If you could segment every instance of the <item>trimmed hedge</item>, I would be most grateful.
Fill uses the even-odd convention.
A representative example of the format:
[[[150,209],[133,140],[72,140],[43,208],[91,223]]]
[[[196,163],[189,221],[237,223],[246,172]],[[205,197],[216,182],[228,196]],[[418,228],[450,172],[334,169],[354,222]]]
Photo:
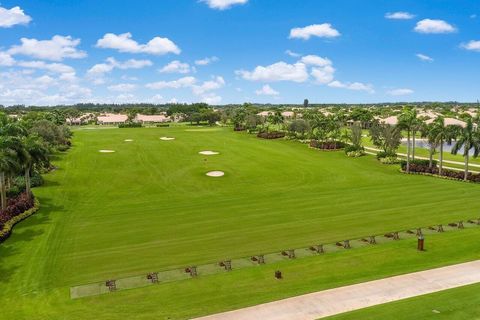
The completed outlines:
[[[129,122],[125,123],[120,123],[118,126],[118,128],[137,128],[142,127],[142,123],[132,122]]]
[[[272,132],[259,132],[257,135],[257,137],[265,139],[277,139],[285,137],[285,133],[284,132],[274,131]]]
[[[39,201],[36,199],[34,199],[34,203],[32,207],[17,215],[12,217],[8,221],[4,223],[0,231],[0,242],[2,242],[9,237],[14,226],[16,224],[32,215],[39,209],[40,205]]]
[[[311,140],[309,145],[310,147],[319,149],[324,150],[340,150],[344,148],[345,148],[345,143],[338,141],[335,142],[331,141],[325,141]]]
[[[442,176],[439,175],[439,169],[435,160],[430,169],[428,160],[415,160],[410,163],[410,173],[415,174],[420,174],[433,175],[442,178],[450,179],[455,180],[464,180],[464,172],[460,171],[444,169],[442,171]],[[474,174],[469,172],[467,176],[467,181],[476,183],[480,183],[480,174]],[[401,171],[406,173],[406,161],[401,161]]]

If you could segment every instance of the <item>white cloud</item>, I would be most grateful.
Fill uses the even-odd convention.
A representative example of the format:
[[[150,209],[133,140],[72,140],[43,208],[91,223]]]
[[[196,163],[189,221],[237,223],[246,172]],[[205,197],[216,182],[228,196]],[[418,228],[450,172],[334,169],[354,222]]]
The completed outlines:
[[[70,36],[66,36],[54,35],[51,40],[42,40],[23,38],[20,39],[21,45],[12,46],[8,51],[9,54],[19,54],[47,60],[60,61],[66,58],[70,58],[77,59],[86,57],[86,53],[76,48],[80,43],[80,39],[74,39]]]
[[[462,44],[461,47],[467,50],[475,51],[480,52],[480,40],[472,40],[465,44]]]
[[[0,27],[4,28],[8,28],[19,24],[27,24],[32,20],[30,16],[26,15],[22,9],[17,6],[10,9],[5,9],[7,8],[0,7]]]
[[[210,8],[219,10],[223,10],[228,9],[233,6],[236,5],[241,5],[245,4],[249,1],[247,0],[199,0],[202,2],[206,3]]]
[[[213,80],[203,82],[201,85],[192,85],[193,93],[197,95],[201,95],[209,91],[216,90],[222,88],[225,84],[224,78],[220,76],[216,76]]]
[[[301,55],[301,54],[294,52],[290,50],[286,50],[285,53],[286,54],[292,57],[300,57]]]
[[[279,95],[279,92],[275,90],[267,84],[260,89],[255,91],[256,94],[259,95],[275,96]]]
[[[87,72],[90,75],[98,76],[102,76],[103,74],[111,72],[114,68],[123,69],[121,70],[130,69],[138,69],[146,67],[153,65],[153,63],[149,60],[144,60],[130,59],[123,62],[117,61],[114,57],[110,57],[106,59],[106,63],[97,64],[90,68]]]
[[[212,94],[208,94],[201,97],[201,102],[208,103],[206,104],[214,105],[218,104],[222,101],[222,97],[218,95],[211,93]]]
[[[187,63],[183,63],[177,60],[174,60],[159,70],[159,72],[164,73],[179,73],[184,74],[189,73],[192,71],[190,65]]]
[[[334,78],[335,69],[332,65],[332,61],[327,58],[323,58],[315,55],[308,55],[301,58],[300,62],[301,62],[307,65],[314,66],[311,71],[311,74],[315,79],[317,83],[326,84],[330,83]]]
[[[17,65],[22,67],[36,69],[41,69],[56,73],[75,73],[75,69],[70,66],[60,63],[47,63],[43,61],[21,61],[17,63]]]
[[[399,11],[401,12],[396,12],[390,13],[390,12],[385,14],[385,18],[389,19],[402,20],[407,20],[412,19],[416,16],[410,13],[406,12]]]
[[[301,28],[295,28],[291,29],[290,33],[289,38],[298,38],[306,40],[313,36],[324,38],[332,38],[340,36],[340,34],[337,30],[332,27],[330,23],[325,23],[321,24],[317,24],[311,25]]]
[[[181,51],[176,44],[167,38],[155,37],[145,44],[140,44],[136,41],[132,39],[132,34],[129,32],[117,35],[109,32],[96,42],[96,47],[101,48],[115,49],[121,52],[138,53],[144,53],[156,55],[163,55],[169,53],[179,54]]]
[[[424,19],[416,23],[414,30],[419,33],[431,34],[450,33],[457,31],[455,30],[457,29],[445,21],[443,20],[428,19]]]
[[[129,92],[135,90],[137,86],[135,84],[123,83],[119,83],[121,84],[112,85],[107,87],[107,89],[111,91],[124,92]]]
[[[211,56],[213,57],[207,57],[203,59],[197,60],[195,62],[196,65],[204,66],[210,64],[219,60],[219,58],[215,56]]]
[[[263,66],[258,66],[252,71],[239,70],[235,73],[243,78],[243,79],[253,81],[262,81],[269,82],[280,81],[284,81],[305,82],[309,76],[307,71],[306,64],[298,62],[294,64],[289,64],[282,61],[265,67]]]
[[[424,54],[419,53],[415,55],[420,59],[420,60],[429,62],[433,62],[435,60],[429,56]]]
[[[301,62],[307,65],[312,65],[322,67],[330,65],[332,65],[332,61],[327,58],[323,58],[315,55],[306,55],[308,56],[303,56],[300,61]]]
[[[337,80],[336,80],[329,83],[328,84],[329,87],[338,88],[343,88],[351,90],[360,91],[365,91],[369,93],[373,93],[375,92],[372,85],[370,84],[366,84],[359,82],[355,82],[351,83],[347,82],[348,83],[343,83]]]
[[[387,93],[388,95],[397,96],[409,95],[415,92],[411,89],[405,88],[397,88],[399,89],[394,89],[387,91]]]
[[[147,83],[145,86],[150,89],[160,89],[169,88],[176,89],[180,88],[191,87],[196,83],[196,79],[193,77],[184,77],[177,80],[169,81],[160,81],[151,83]]]
[[[11,57],[11,55],[5,52],[0,52],[0,66],[13,66],[15,63],[15,59]]]

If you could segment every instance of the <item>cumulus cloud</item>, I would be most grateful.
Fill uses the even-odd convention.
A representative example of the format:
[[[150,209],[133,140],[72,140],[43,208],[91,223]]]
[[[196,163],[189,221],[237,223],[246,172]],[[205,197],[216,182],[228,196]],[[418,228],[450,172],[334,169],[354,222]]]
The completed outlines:
[[[49,71],[56,73],[75,73],[75,71],[73,67],[60,63],[47,63],[43,61],[21,61],[17,63],[17,65],[25,68],[40,69],[41,69]]]
[[[344,83],[337,80],[336,80],[329,83],[328,84],[329,87],[337,88],[341,88],[358,91],[365,91],[369,93],[373,93],[375,92],[372,85],[370,84],[365,84],[360,82],[356,82],[350,83],[351,82]]]
[[[414,30],[419,33],[431,34],[452,33],[456,31],[456,28],[454,27],[450,24],[443,20],[429,19],[424,19],[416,23]]]
[[[112,85],[107,87],[107,89],[111,91],[122,92],[129,92],[135,90],[137,86],[135,84],[123,83],[119,83],[121,84]]]
[[[187,63],[183,63],[177,60],[174,60],[166,65],[160,69],[159,68],[159,72],[164,73],[178,73],[183,74],[190,73],[192,70],[189,64]]]
[[[304,27],[299,27],[291,29],[290,33],[289,38],[297,38],[307,40],[313,36],[323,38],[332,38],[337,37],[341,35],[339,31],[333,28],[330,23],[324,23],[322,24],[315,24]]]
[[[206,95],[205,95],[201,97],[201,102],[203,102],[211,105],[215,105],[221,103],[222,99],[222,97],[218,95],[211,93]]]
[[[390,12],[385,14],[385,18],[387,19],[402,20],[407,20],[412,19],[416,16],[412,14],[407,12],[399,11],[400,12],[396,12],[390,13]]]
[[[387,94],[389,95],[396,96],[400,96],[409,95],[415,92],[411,89],[405,88],[397,88],[399,89],[394,89],[387,91]]]
[[[480,52],[480,40],[472,40],[465,44],[462,44],[461,47],[467,50],[475,51]]]
[[[10,9],[5,9],[7,8],[0,7],[0,27],[3,28],[9,28],[15,25],[28,24],[32,19],[30,16],[26,15],[22,9],[17,6]]]
[[[201,95],[209,91],[216,90],[222,88],[225,84],[223,77],[219,76],[218,76],[211,80],[203,82],[201,85],[192,85],[193,93],[197,95]]]
[[[275,96],[279,95],[279,92],[275,90],[267,84],[260,89],[255,91],[256,94],[259,95]]]
[[[208,65],[219,60],[219,58],[215,56],[211,56],[213,57],[207,57],[203,59],[196,60],[195,63],[196,65],[203,66]]]
[[[210,8],[219,10],[223,10],[228,9],[235,5],[241,5],[245,4],[249,1],[247,0],[199,0],[202,2],[206,3]]]
[[[15,63],[15,59],[9,54],[5,52],[0,52],[0,66],[13,66]]]
[[[168,38],[155,37],[145,44],[140,44],[136,41],[132,39],[132,34],[128,32],[121,34],[106,33],[102,38],[97,41],[96,46],[97,48],[115,49],[120,52],[137,53],[143,53],[155,55],[163,55],[169,53],[179,54],[181,51],[177,45]]]
[[[263,81],[267,82],[284,81],[303,82],[307,81],[309,76],[307,70],[305,63],[298,62],[294,64],[289,64],[282,61],[265,67],[263,66],[258,66],[252,71],[239,70],[235,73],[243,78],[243,79],[253,81]]]
[[[20,39],[22,45],[13,45],[7,52],[12,55],[18,54],[46,60],[60,61],[66,58],[70,58],[77,59],[86,57],[88,55],[83,51],[79,50],[76,48],[80,43],[80,39],[74,39],[70,36],[66,36],[54,35],[51,40],[42,40],[23,38]]]
[[[87,71],[88,74],[92,76],[102,76],[106,73],[110,72],[116,68],[124,70],[127,69],[139,69],[153,65],[153,63],[149,60],[144,60],[130,59],[123,62],[118,61],[112,57],[107,58],[105,63],[96,64]]]
[[[184,77],[177,80],[167,81],[161,81],[149,83],[148,82],[145,86],[150,89],[162,89],[169,88],[176,89],[180,88],[191,87],[196,83],[196,79],[193,77],[188,76],[190,77]]]

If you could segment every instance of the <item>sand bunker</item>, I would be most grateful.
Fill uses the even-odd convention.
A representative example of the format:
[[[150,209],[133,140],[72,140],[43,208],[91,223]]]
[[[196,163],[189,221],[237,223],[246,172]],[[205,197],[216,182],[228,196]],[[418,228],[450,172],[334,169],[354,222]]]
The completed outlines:
[[[161,137],[160,140],[167,141],[173,140],[176,138],[170,137]]]
[[[225,173],[222,171],[209,171],[211,172],[207,172],[206,175],[212,177],[219,177],[224,176]]]
[[[127,142],[131,142],[134,140],[132,139],[126,139],[123,141]]]
[[[112,150],[107,150],[103,149],[98,151],[101,153],[113,153],[116,151]]]
[[[203,151],[200,151],[199,154],[204,155],[216,155],[220,153],[218,152],[207,150]]]

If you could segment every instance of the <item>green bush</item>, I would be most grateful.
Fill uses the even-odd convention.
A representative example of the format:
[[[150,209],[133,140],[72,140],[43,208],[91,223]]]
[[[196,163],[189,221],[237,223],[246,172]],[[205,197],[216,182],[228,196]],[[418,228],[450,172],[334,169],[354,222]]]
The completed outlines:
[[[31,177],[31,188],[40,186],[44,184],[44,180],[42,176],[37,172],[34,172],[32,176]]]
[[[167,127],[171,126],[167,123],[163,124],[157,124],[156,127]]]
[[[379,161],[383,164],[396,164],[400,162],[396,156],[388,156],[386,157],[379,158]]]
[[[132,122],[129,122],[125,123],[121,123],[117,126],[120,128],[135,128],[142,127],[142,123]]]
[[[430,162],[426,159],[413,159],[415,160],[410,160],[410,165],[422,166],[429,167]],[[407,163],[407,161],[405,160],[401,160],[400,163],[401,168],[405,170]],[[437,162],[436,160],[432,160],[432,167],[435,168],[437,167]]]
[[[364,150],[365,149],[361,146],[347,145],[346,144],[344,151],[345,149],[345,153],[347,154],[351,152],[363,152]]]
[[[350,157],[360,157],[366,154],[365,153],[363,150],[354,150],[356,151],[351,151],[346,153],[347,156]]]
[[[61,152],[63,152],[67,151],[70,147],[70,146],[63,144],[61,144],[57,146],[56,145],[56,149]]]
[[[395,158],[396,160],[397,156],[396,153],[381,151],[379,151],[376,156],[377,159],[379,160],[383,158]]]
[[[14,185],[10,187],[7,192],[7,196],[8,198],[12,198],[16,197],[21,193],[23,192],[25,188],[22,188],[22,189],[18,186]]]

